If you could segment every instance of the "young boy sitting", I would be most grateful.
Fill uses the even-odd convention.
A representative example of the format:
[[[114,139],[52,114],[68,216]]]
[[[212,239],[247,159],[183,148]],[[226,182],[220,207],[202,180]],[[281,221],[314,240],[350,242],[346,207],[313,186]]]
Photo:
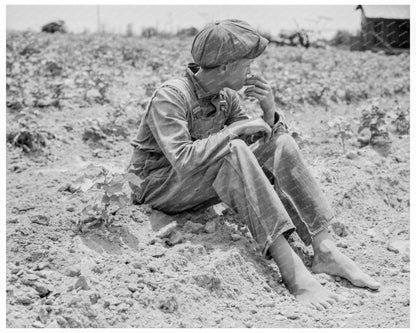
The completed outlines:
[[[268,42],[245,22],[237,20],[224,20],[207,26],[194,37],[191,53],[196,64],[189,64],[185,76],[165,82],[154,92],[140,125],[137,137],[133,141],[134,151],[129,169],[143,180],[141,186],[132,185],[134,201],[139,204],[145,203],[158,210],[171,214],[223,202],[236,211],[262,249],[265,257],[271,257],[276,261],[286,286],[298,299],[321,309],[329,307],[339,298],[326,289],[314,278],[288,244],[287,238],[295,229],[306,244],[312,244],[314,255],[312,271],[344,277],[356,286],[378,289],[380,284],[362,271],[354,262],[339,251],[328,229],[333,217],[333,212],[314,178],[308,169],[293,138],[285,132],[285,126],[276,108],[271,87],[260,75],[250,75],[250,63],[265,50]],[[246,96],[257,99],[263,112],[263,118],[252,119],[241,109],[237,92],[246,85]],[[263,132],[265,139],[248,144],[240,138]]]

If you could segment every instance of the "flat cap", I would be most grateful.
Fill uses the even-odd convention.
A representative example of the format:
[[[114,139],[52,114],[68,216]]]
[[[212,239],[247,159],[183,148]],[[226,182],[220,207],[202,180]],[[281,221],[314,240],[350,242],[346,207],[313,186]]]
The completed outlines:
[[[229,62],[244,58],[252,59],[258,57],[265,49],[269,41],[263,37],[247,23],[241,20],[229,19],[209,24],[196,35],[193,42],[191,52],[194,61],[202,67],[207,68],[213,68]]]

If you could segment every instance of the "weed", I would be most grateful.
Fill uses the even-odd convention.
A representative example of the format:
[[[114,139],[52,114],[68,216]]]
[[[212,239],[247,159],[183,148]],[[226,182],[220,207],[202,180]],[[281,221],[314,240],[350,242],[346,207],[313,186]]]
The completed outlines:
[[[389,141],[389,134],[387,130],[386,123],[385,119],[386,113],[376,105],[372,103],[371,107],[367,107],[363,109],[360,121],[360,125],[358,129],[358,133],[366,133],[366,135],[361,135],[358,139],[361,147],[365,146],[369,144],[374,145],[382,141]]]
[[[351,128],[351,123],[347,121],[346,120],[346,119],[342,117],[338,117],[333,120],[328,122],[328,126],[330,127],[330,133],[332,133],[335,138],[340,138],[342,143],[343,151],[344,155],[346,152],[345,145],[345,141],[348,139],[352,138],[353,134],[353,132]]]
[[[109,225],[117,212],[129,204],[129,198],[124,190],[124,185],[129,182],[139,187],[141,183],[141,179],[131,173],[122,174],[113,172],[104,167],[96,167],[92,166],[89,170],[99,171],[92,174],[84,174],[75,181],[75,185],[78,191],[90,193],[89,202],[85,205],[79,213],[83,217],[78,220],[78,229],[82,232],[95,225],[100,224]],[[76,192],[73,196],[79,195]]]
[[[410,128],[410,109],[404,110],[399,106],[395,107],[395,111],[396,119],[391,123],[395,126],[395,130],[398,134],[402,135],[409,134]]]

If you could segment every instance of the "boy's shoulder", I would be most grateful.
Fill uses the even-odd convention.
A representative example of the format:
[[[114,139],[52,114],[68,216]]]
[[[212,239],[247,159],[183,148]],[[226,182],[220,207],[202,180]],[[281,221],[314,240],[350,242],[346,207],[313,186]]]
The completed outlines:
[[[172,78],[162,83],[159,87],[159,89],[162,88],[167,87],[171,87],[179,89],[185,91],[190,89],[190,86],[185,77],[179,77],[177,78]]]
[[[178,95],[183,99],[186,100],[190,99],[191,95],[191,88],[189,84],[185,78],[181,77],[177,78],[173,78],[166,81],[159,85],[157,89],[156,88],[156,93],[159,91],[165,91],[167,90],[172,92]]]
[[[178,78],[173,78],[166,81],[161,84],[155,91],[163,90],[167,90],[180,96],[183,101],[192,103],[196,96],[194,92],[194,88],[191,81],[184,77],[176,77]],[[223,87],[219,93],[219,94],[229,102],[231,102],[239,99],[238,92],[228,87]]]
[[[176,77],[178,78],[173,78],[166,81],[162,83],[159,87],[159,89],[167,87],[168,88],[172,88],[179,91],[184,94],[187,94],[192,91],[192,87],[191,85],[185,77]]]

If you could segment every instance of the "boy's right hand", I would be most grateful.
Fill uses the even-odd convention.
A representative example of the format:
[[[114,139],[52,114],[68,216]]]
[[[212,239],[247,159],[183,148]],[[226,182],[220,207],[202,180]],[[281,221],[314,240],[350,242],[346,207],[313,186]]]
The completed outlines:
[[[260,132],[264,132],[268,138],[269,137],[270,137],[272,131],[269,125],[261,118],[258,118],[254,119],[249,119],[235,122],[229,125],[228,128],[233,134],[237,136],[244,135],[250,135],[255,134]]]

